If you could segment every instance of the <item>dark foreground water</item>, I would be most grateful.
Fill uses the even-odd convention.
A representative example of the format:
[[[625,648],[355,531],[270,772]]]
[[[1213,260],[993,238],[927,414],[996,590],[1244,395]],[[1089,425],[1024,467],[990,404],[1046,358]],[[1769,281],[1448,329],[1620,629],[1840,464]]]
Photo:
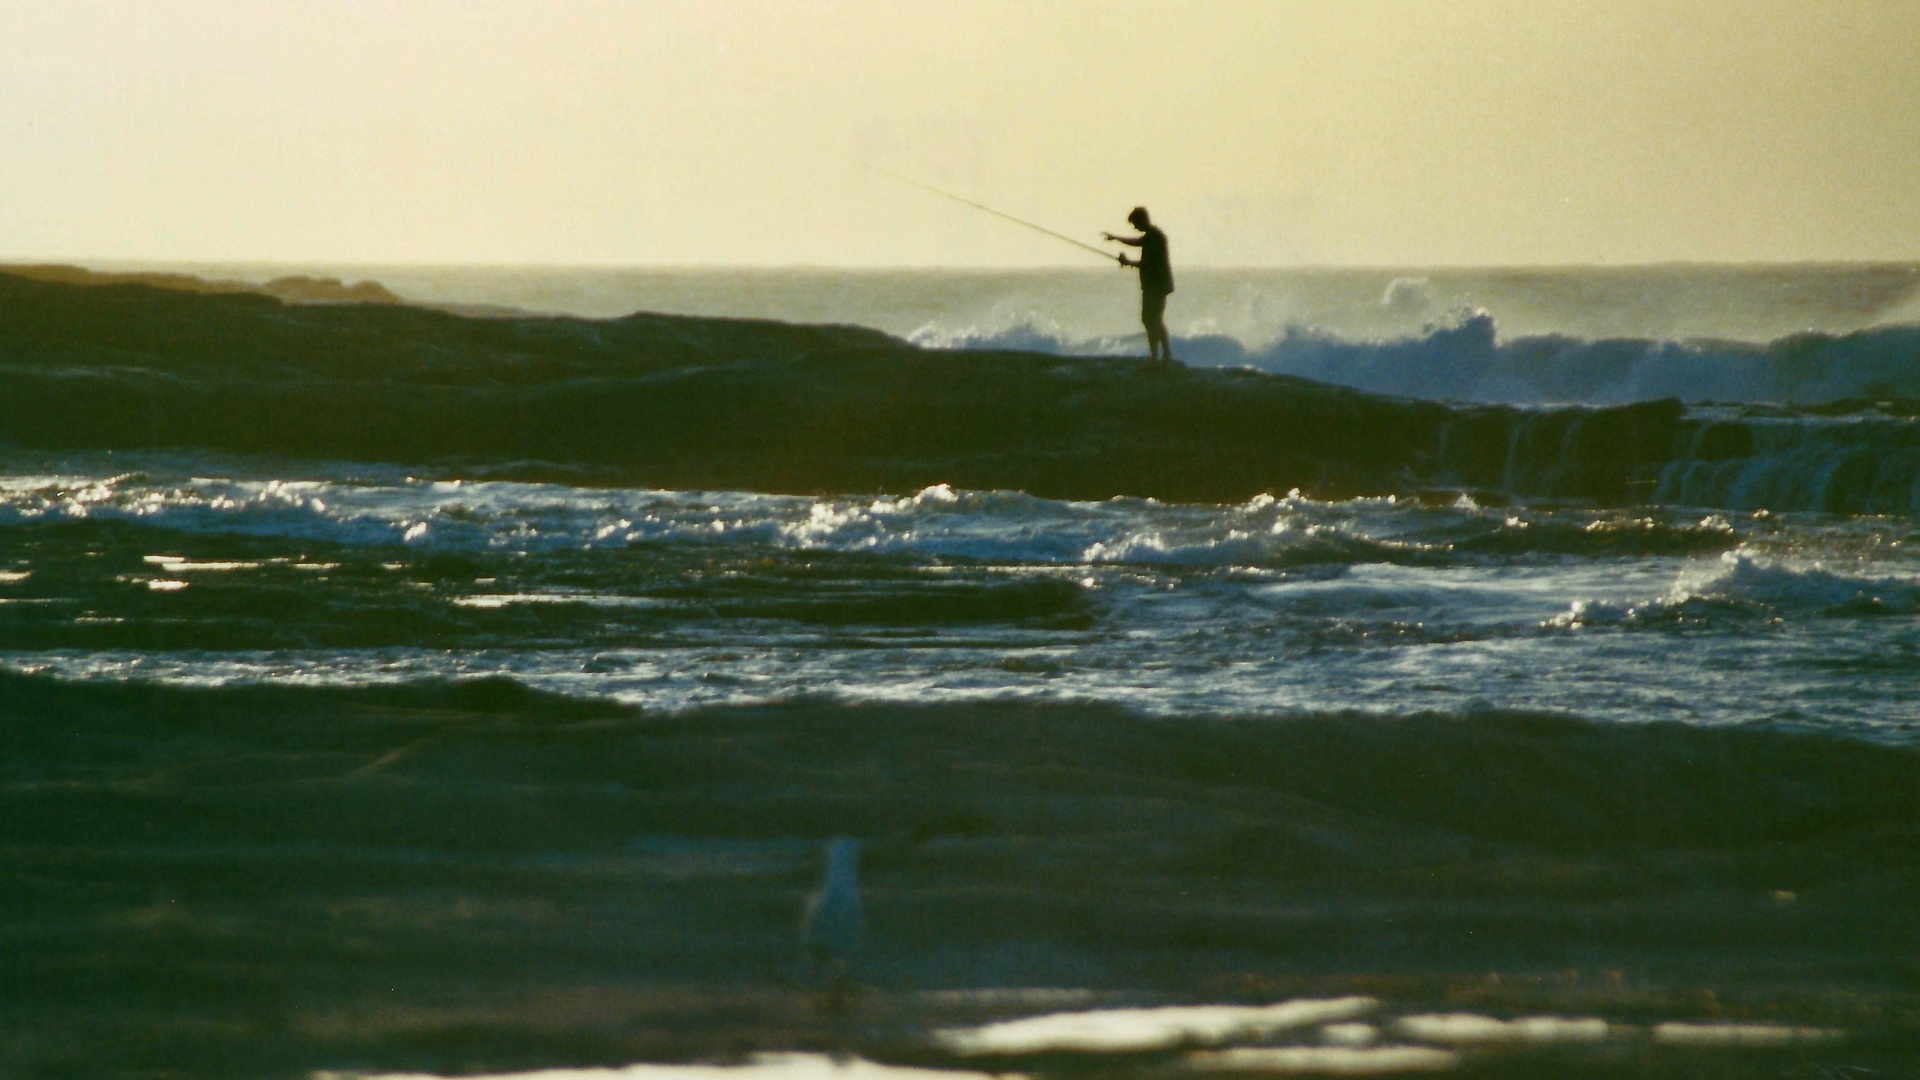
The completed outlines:
[[[1111,705],[851,705],[827,701],[637,713],[600,700],[541,697],[503,680],[342,691],[275,686],[193,689],[5,677],[0,684],[9,755],[0,825],[9,860],[5,1050],[9,1072],[31,1075],[300,1075],[317,1067],[438,1073],[723,1059],[751,1051],[829,1051],[926,1066],[1141,1074],[1179,1068],[1192,1039],[1154,1039],[1151,1017],[1118,1025],[1136,1047],[942,1043],[939,1032],[1065,1009],[1369,998],[1336,1018],[1368,1025],[1374,1045],[1441,1047],[1470,1075],[1740,1075],[1853,1065],[1896,1076],[1914,1063],[1920,765],[1910,751],[1849,739],[1664,723],[1629,725],[1492,709],[1386,718],[1352,713],[1150,718]],[[861,837],[868,934],[846,990],[825,990],[798,946],[799,913],[820,869],[819,840],[838,833]],[[1305,1020],[1240,1042],[1310,1048],[1353,1035]],[[1483,1025],[1544,1015],[1583,1025],[1525,1035]]]
[[[0,853],[0,1072],[38,1077],[465,1073],[703,1063],[769,1074],[880,1080],[887,1068],[1064,1075],[1442,1071],[1483,1076],[1903,1076],[1920,1067],[1920,448],[1909,401],[1562,409],[1430,405],[1242,373],[1155,373],[1121,360],[925,352],[863,332],[666,320],[469,320],[405,310],[281,308],[275,301],[12,287],[0,348]],[[798,928],[830,837],[857,838],[868,933],[838,982],[808,960]],[[767,486],[661,484],[686,475],[771,478]],[[1887,330],[1876,365],[1914,365]],[[968,475],[1025,478],[993,489],[939,481]]]

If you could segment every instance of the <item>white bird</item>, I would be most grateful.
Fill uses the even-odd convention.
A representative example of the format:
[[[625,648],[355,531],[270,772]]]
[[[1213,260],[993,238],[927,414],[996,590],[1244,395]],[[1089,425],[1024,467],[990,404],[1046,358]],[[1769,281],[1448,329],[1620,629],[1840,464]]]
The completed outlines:
[[[865,918],[857,877],[860,848],[858,841],[844,836],[832,839],[826,847],[827,865],[821,888],[809,897],[803,924],[803,942],[813,958],[817,970],[836,985],[843,979],[847,962],[862,946],[865,933]]]

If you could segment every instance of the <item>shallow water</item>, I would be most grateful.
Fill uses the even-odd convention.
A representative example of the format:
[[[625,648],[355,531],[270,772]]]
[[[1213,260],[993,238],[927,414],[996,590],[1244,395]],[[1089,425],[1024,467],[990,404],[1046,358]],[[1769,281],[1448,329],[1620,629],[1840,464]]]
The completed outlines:
[[[1284,493],[1236,505],[1171,505],[1131,498],[1084,504],[940,487],[895,496],[815,497],[450,481],[397,469],[146,453],[9,460],[0,491],[0,606],[8,669],[89,678],[149,678],[205,685],[283,679],[340,686],[488,674],[663,710],[819,696],[854,702],[1008,699],[1112,703],[1156,714],[1196,716],[1360,709],[1388,713],[1522,708],[1628,722],[1658,719],[1838,731],[1899,743],[1920,737],[1920,534],[1902,518],[1696,511],[1664,507],[1499,506],[1391,497],[1323,503]]]

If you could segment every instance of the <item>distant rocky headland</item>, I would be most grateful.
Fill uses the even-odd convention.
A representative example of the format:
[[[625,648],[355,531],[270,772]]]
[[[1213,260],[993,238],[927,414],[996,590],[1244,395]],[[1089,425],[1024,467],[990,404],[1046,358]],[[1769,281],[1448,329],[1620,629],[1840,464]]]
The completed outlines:
[[[1234,501],[1295,488],[1320,497],[1441,490],[1624,503],[1643,501],[1667,465],[1689,456],[1737,457],[1755,452],[1746,429],[1691,419],[1675,400],[1608,408],[1523,409],[1413,401],[1247,370],[1156,368],[1139,359],[927,350],[867,328],[641,314],[606,320],[532,316],[475,318],[398,303],[383,287],[289,279],[277,287],[188,286],[101,274],[11,270],[0,274],[0,443],[42,449],[200,448],[225,452],[433,465],[469,475],[524,475],[584,482],[803,493],[909,491],[937,483],[1075,499],[1139,496],[1171,500]]]
[[[93,270],[62,264],[31,264],[27,265],[0,265],[0,273],[33,280],[86,286],[137,285],[202,294],[256,294],[274,297],[289,303],[312,304],[345,303],[399,304],[403,299],[378,282],[365,280],[349,285],[337,278],[294,275],[277,277],[261,284],[208,278],[182,273],[147,271],[118,272]]]

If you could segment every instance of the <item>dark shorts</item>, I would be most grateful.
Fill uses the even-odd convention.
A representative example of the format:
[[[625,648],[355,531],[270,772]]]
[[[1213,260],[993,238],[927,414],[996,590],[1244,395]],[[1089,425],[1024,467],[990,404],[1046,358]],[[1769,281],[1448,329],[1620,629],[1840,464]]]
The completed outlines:
[[[1168,293],[1142,290],[1142,321],[1144,325],[1155,326],[1162,322]]]

